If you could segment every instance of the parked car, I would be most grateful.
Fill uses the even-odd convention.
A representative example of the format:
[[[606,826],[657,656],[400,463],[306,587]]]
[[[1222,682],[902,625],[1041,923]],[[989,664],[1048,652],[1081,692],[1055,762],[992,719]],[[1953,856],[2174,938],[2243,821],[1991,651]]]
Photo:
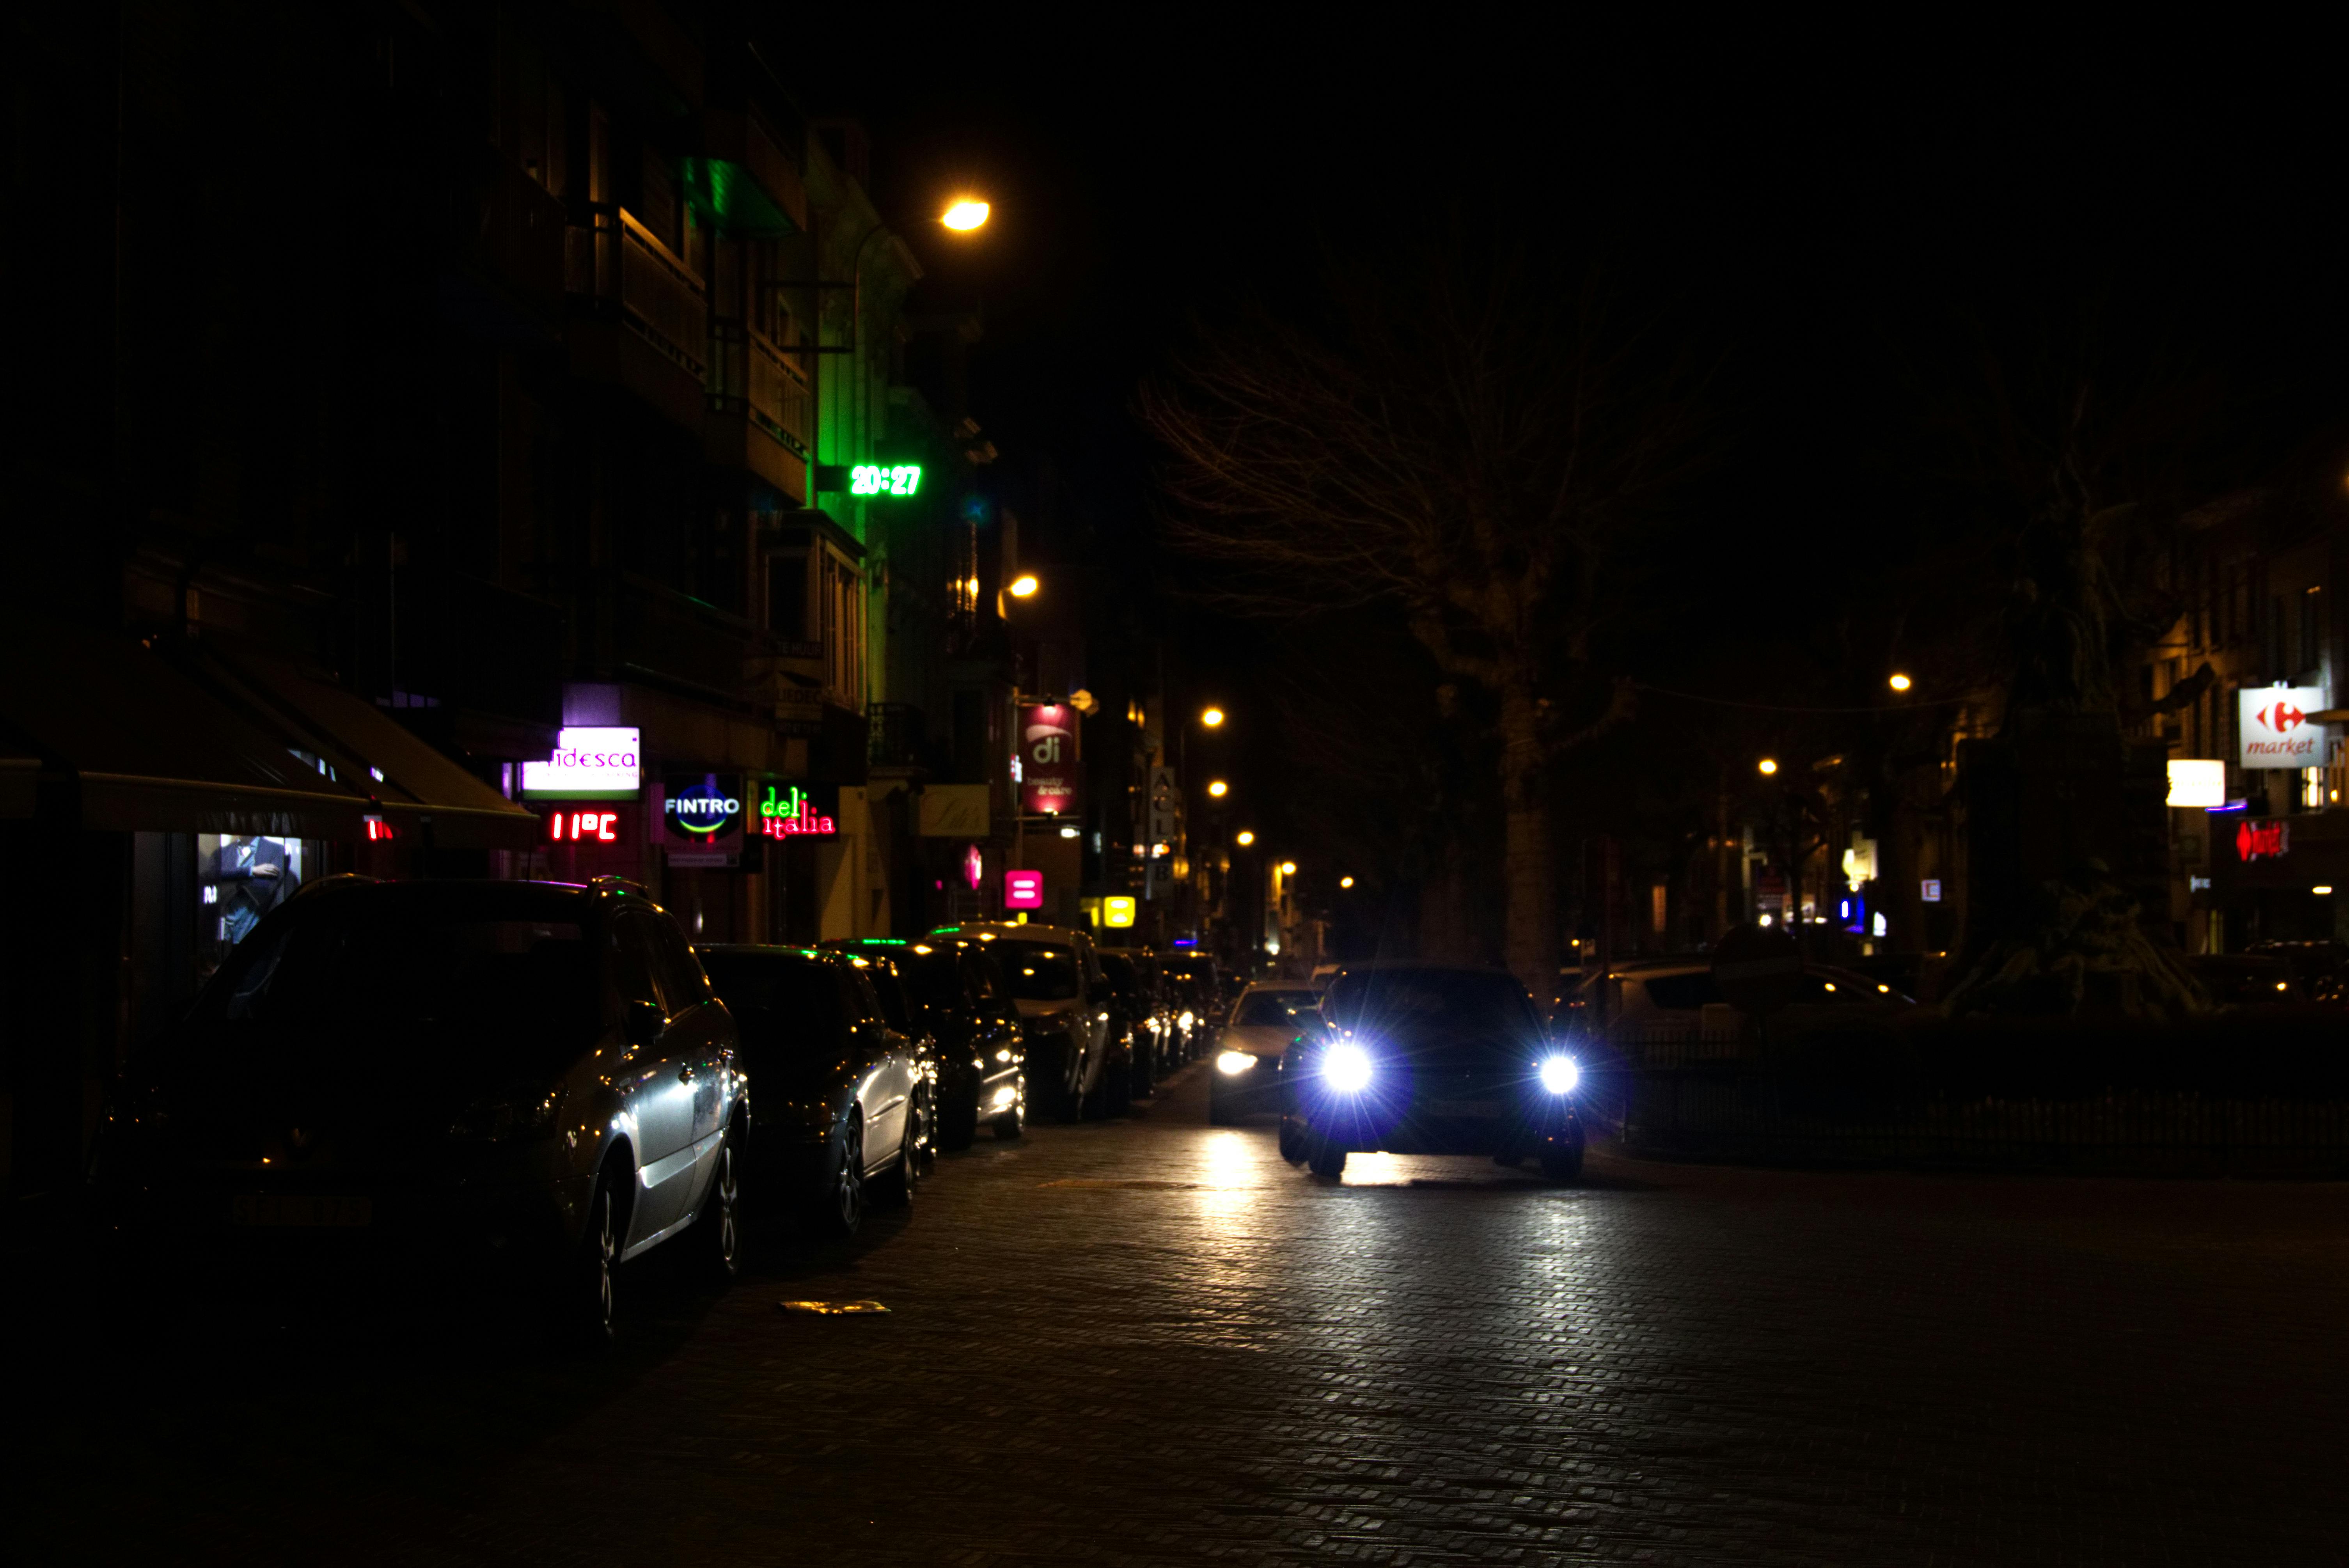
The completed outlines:
[[[2188,955],[2183,962],[2215,1002],[2239,1006],[2268,1007],[2295,1004],[2306,999],[2304,989],[2296,977],[2292,963],[2286,957],[2270,953]]]
[[[959,935],[988,943],[1003,969],[1021,1020],[1024,1074],[1030,1102],[1066,1120],[1124,1110],[1130,1100],[1131,1072],[1123,1041],[1112,1034],[1108,985],[1089,933],[1079,929],[996,922],[942,927],[933,935]]]
[[[750,1107],[735,1021],[715,995],[678,923],[633,885],[438,881],[395,884],[342,877],[315,883],[264,917],[206,985],[186,1020],[132,1059],[111,1101],[93,1174],[119,1222],[177,1230],[214,1243],[233,1235],[286,1246],[324,1233],[420,1247],[429,1254],[515,1258],[551,1286],[562,1325],[593,1344],[612,1337],[617,1264],[668,1243],[691,1246],[712,1274],[731,1278],[739,1258],[738,1200]]]
[[[1185,1062],[1197,1059],[1206,1053],[1216,1020],[1223,1016],[1224,1005],[1218,992],[1218,973],[1211,956],[1195,952],[1180,951],[1160,955],[1161,971],[1174,996],[1180,1057]]]
[[[1322,995],[1319,1029],[1299,1037],[1281,1072],[1280,1152],[1328,1179],[1341,1175],[1350,1151],[1490,1155],[1510,1164],[1532,1154],[1552,1180],[1573,1180],[1581,1171],[1586,1139],[1578,1111],[1579,1068],[1572,1056],[1551,1041],[1523,984],[1503,970],[1376,963],[1343,967]]]
[[[1215,1125],[1229,1125],[1247,1114],[1279,1110],[1279,1077],[1284,1056],[1301,1034],[1318,1027],[1320,994],[1309,986],[1257,983],[1245,987],[1218,1031],[1209,1090],[1208,1120]]]
[[[1184,1064],[1176,1019],[1181,1008],[1174,1000],[1170,984],[1162,974],[1157,956],[1145,947],[1104,947],[1098,950],[1106,968],[1112,957],[1123,959],[1143,986],[1149,1010],[1143,1027],[1152,1059],[1153,1082],[1164,1078]]]
[[[1137,1099],[1152,1097],[1159,1070],[1160,1038],[1165,1030],[1155,992],[1134,960],[1123,953],[1103,950],[1098,955],[1109,985],[1112,1029],[1124,1037],[1130,1077],[1130,1098]]]
[[[991,1127],[999,1140],[1019,1137],[1026,1118],[1019,1021],[1006,975],[987,944],[966,938],[940,936],[913,942],[874,940],[842,945],[885,961],[899,980],[910,1008],[913,1029],[936,1040],[938,1075],[936,1099],[939,1144],[946,1149],[968,1148],[982,1122]]]
[[[932,1113],[929,1056],[919,1041],[889,1026],[866,960],[834,950],[721,944],[701,950],[712,984],[736,1019],[746,1073],[761,1096],[749,1155],[770,1191],[795,1209],[817,1233],[848,1237],[860,1229],[869,1198],[899,1208],[912,1202],[928,1150]]]

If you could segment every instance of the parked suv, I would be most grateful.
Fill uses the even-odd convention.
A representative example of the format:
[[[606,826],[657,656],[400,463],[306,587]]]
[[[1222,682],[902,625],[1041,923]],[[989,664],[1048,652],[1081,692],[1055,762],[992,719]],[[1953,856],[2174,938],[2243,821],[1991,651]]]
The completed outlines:
[[[616,1264],[672,1241],[696,1248],[711,1272],[730,1279],[738,1264],[738,1161],[750,1111],[734,1025],[675,921],[631,883],[388,882],[339,877],[314,884],[264,917],[207,985],[185,1022],[132,1058],[112,1099],[94,1171],[99,1192],[121,1223],[178,1231],[215,1245],[234,1237],[283,1252],[331,1233],[375,1246],[397,1243],[450,1258],[513,1257],[550,1285],[563,1323],[591,1343],[612,1337]]]
[[[934,936],[961,936],[987,944],[1004,971],[1021,1021],[1025,1079],[1031,1104],[1065,1119],[1123,1110],[1130,1101],[1130,1068],[1123,1037],[1112,1029],[1111,991],[1090,934],[1080,929],[994,922],[938,928]]]

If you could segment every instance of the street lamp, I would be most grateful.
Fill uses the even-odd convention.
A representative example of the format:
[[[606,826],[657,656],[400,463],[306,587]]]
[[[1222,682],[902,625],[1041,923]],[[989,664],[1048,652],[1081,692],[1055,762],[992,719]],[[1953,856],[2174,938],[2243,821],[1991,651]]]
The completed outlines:
[[[1219,727],[1225,722],[1226,715],[1219,707],[1208,707],[1199,715],[1201,725],[1212,728]]]
[[[1207,792],[1211,798],[1221,799],[1228,793],[1229,787],[1226,780],[1217,779],[1210,781],[1207,787]]]
[[[1340,886],[1341,890],[1349,890],[1353,887],[1355,880],[1351,875],[1346,875],[1340,879]]]
[[[1764,757],[1757,764],[1758,771],[1764,776],[1774,775],[1778,769],[1778,763],[1773,758]]]
[[[1040,585],[1038,578],[1031,574],[1022,574],[1009,584],[1008,591],[1013,597],[1024,599],[1031,596],[1037,593]]]
[[[953,202],[940,219],[940,222],[948,229],[966,232],[978,228],[987,222],[990,212],[989,204],[984,201],[965,197]]]
[[[1292,861],[1284,861],[1278,868],[1283,876],[1293,876],[1297,873],[1298,868],[1297,863]]]
[[[1910,689],[1913,684],[1911,678],[1904,673],[1895,673],[1889,678],[1889,687],[1896,692],[1905,692]]]
[[[1252,830],[1242,830],[1236,835],[1235,841],[1239,847],[1246,848],[1250,846],[1255,842],[1256,837]]]

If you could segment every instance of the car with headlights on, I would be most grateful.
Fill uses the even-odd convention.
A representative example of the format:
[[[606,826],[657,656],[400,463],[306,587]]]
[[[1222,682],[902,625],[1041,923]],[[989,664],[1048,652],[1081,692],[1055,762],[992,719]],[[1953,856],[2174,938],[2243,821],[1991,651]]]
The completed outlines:
[[[1021,1021],[1024,1078],[1031,1107],[1040,1106],[1050,1115],[1071,1120],[1124,1110],[1130,1102],[1130,1070],[1122,1037],[1112,1033],[1109,987],[1089,933],[1079,929],[1008,923],[980,923],[937,928],[933,936],[961,936],[986,944],[1002,968]]]
[[[1130,1098],[1136,1099],[1151,1098],[1160,1073],[1160,1041],[1165,1031],[1154,986],[1149,983],[1141,965],[1126,954],[1102,949],[1097,955],[1107,981],[1112,1032],[1123,1039],[1130,1074]]]
[[[890,1026],[865,959],[838,951],[758,945],[717,945],[701,949],[712,985],[737,1021],[744,1068],[760,1091],[761,1114],[747,1151],[769,1194],[794,1208],[816,1233],[844,1237],[858,1232],[870,1200],[897,1208],[911,1205],[928,1154],[932,1112],[929,1056],[924,1042]]]
[[[1346,965],[1330,983],[1320,1001],[1320,1028],[1299,1037],[1281,1071],[1281,1153],[1327,1178],[1340,1176],[1351,1151],[1493,1156],[1507,1164],[1533,1156],[1552,1180],[1572,1180],[1580,1173],[1586,1140],[1576,1099],[1581,1074],[1575,1059],[1551,1039],[1523,985],[1506,971],[1412,964]]]
[[[1256,982],[1245,987],[1216,1034],[1209,1087],[1208,1119],[1212,1125],[1230,1125],[1247,1114],[1278,1111],[1280,1074],[1285,1055],[1305,1032],[1319,1028],[1319,994],[1309,987]]]
[[[870,957],[893,974],[908,1012],[907,1031],[929,1036],[935,1042],[937,1068],[936,1101],[938,1145],[954,1150],[969,1147],[980,1124],[988,1125],[1001,1140],[1019,1137],[1024,1125],[1025,1107],[1019,1020],[1007,978],[988,944],[951,935],[917,939],[868,939],[826,944]],[[892,999],[890,990],[882,991],[885,1008]]]
[[[1151,1058],[1150,1072],[1154,1083],[1174,1072],[1185,1063],[1177,1017],[1183,1009],[1174,996],[1172,982],[1163,975],[1158,956],[1148,947],[1102,947],[1098,950],[1106,969],[1114,957],[1130,968],[1146,999],[1147,1012],[1141,1024],[1138,1041],[1146,1046]],[[1118,971],[1111,970],[1113,985],[1118,983]]]
[[[740,1175],[750,1108],[735,1026],[675,921],[633,884],[441,881],[387,884],[352,876],[317,882],[264,916],[207,984],[183,1023],[133,1056],[112,1095],[92,1170],[98,1196],[116,1226],[183,1235],[213,1253],[235,1243],[276,1254],[339,1243],[413,1261],[514,1264],[547,1286],[563,1326],[591,1344],[612,1337],[618,1264],[665,1244],[691,1246],[713,1275],[732,1278],[738,1262]]]

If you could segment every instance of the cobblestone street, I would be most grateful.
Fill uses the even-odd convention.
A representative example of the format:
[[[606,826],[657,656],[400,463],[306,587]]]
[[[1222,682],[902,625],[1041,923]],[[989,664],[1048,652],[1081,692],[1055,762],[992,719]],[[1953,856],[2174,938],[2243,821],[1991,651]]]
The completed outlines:
[[[140,1305],[150,1335],[132,1351],[47,1315],[17,1280],[18,1332],[50,1336],[62,1381],[54,1397],[12,1399],[15,1561],[582,1563],[1473,1562],[2202,1563],[2341,1562],[2349,1387],[2349,1187],[1784,1173],[1595,1161],[1587,1184],[1562,1190],[1487,1162],[1358,1157],[1336,1187],[1282,1164],[1268,1125],[1208,1129],[1197,1068],[1129,1123],[1050,1128],[944,1160],[909,1219],[883,1215],[853,1247],[770,1251],[723,1296],[644,1270],[624,1349],[598,1364],[553,1357],[518,1329],[375,1311],[355,1326],[315,1305],[184,1311],[166,1279]],[[887,1317],[807,1317],[778,1311],[780,1298],[880,1299]]]

